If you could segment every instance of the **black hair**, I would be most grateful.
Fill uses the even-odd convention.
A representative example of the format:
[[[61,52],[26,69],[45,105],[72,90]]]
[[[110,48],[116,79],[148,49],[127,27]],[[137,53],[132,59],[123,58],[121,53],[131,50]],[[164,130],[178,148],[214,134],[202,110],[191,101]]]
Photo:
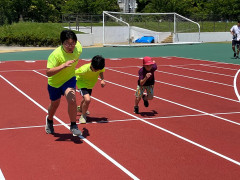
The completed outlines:
[[[238,23],[240,23],[240,20],[238,20]]]
[[[62,44],[63,44],[65,40],[71,39],[75,41],[76,43],[77,41],[77,37],[75,33],[71,30],[63,30],[60,35],[60,39]]]
[[[93,57],[91,63],[92,67],[96,70],[102,70],[105,66],[105,60],[102,56],[98,55],[97,55]]]

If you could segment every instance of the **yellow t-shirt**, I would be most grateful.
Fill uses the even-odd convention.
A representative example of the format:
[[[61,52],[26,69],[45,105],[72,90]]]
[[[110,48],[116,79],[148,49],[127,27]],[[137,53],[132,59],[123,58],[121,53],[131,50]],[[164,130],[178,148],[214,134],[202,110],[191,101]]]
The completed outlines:
[[[51,68],[59,66],[64,63],[70,60],[77,60],[76,62],[71,65],[71,67],[67,67],[63,69],[56,74],[50,77],[48,77],[48,84],[53,87],[57,88],[61,86],[67,81],[73,77],[75,76],[75,69],[78,62],[79,56],[80,56],[82,52],[82,48],[81,44],[77,41],[76,45],[74,49],[73,53],[66,53],[63,48],[63,46],[61,46],[56,49],[52,52],[48,58],[47,64],[47,68]]]
[[[91,65],[91,63],[87,63],[89,64],[86,64],[80,67],[75,71],[77,80],[77,86],[79,89],[82,88],[92,89],[96,83],[98,79],[99,75],[101,72],[105,72],[105,68],[103,68],[103,69],[96,72],[92,71],[90,67]]]

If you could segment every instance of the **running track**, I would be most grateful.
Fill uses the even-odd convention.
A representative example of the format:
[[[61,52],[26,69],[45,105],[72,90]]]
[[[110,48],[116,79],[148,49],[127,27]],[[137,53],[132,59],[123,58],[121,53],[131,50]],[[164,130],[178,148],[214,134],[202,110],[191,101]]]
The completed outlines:
[[[99,83],[95,86],[90,107],[91,114],[87,124],[78,126],[84,132],[82,137],[73,137],[69,131],[69,121],[66,106],[66,100],[62,98],[60,106],[56,114],[55,125],[55,135],[49,135],[44,132],[45,118],[49,102],[47,90],[47,79],[45,75],[46,61],[13,61],[0,63],[1,117],[0,128],[0,179],[122,179],[237,179],[240,175],[240,105],[234,92],[233,83],[234,76],[240,67],[237,65],[175,57],[158,57],[154,58],[158,65],[158,69],[155,75],[156,82],[155,87],[155,96],[147,109],[140,101],[140,115],[133,114],[134,97],[137,81],[137,73],[142,61],[138,58],[112,59],[106,59],[106,71],[104,75],[106,80],[106,87],[101,88]],[[79,65],[87,63],[88,59],[79,60]],[[77,93],[78,103],[81,97]]]

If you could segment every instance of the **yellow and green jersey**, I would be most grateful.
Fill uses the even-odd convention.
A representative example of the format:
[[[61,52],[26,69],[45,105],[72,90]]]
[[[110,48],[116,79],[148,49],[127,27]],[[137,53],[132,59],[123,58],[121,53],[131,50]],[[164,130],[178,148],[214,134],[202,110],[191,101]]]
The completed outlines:
[[[76,62],[71,65],[71,67],[67,67],[63,69],[56,74],[50,77],[48,77],[48,84],[53,87],[57,88],[61,86],[67,81],[73,77],[75,76],[75,69],[78,62],[79,56],[80,56],[82,52],[82,48],[81,44],[77,41],[76,45],[74,49],[73,53],[66,53],[63,48],[63,46],[61,46],[54,50],[50,55],[47,62],[47,68],[53,68],[61,65],[70,60],[77,60]]]
[[[105,68],[103,68],[103,69],[96,72],[92,71],[90,67],[91,67],[91,63],[87,63],[89,64],[86,64],[77,69],[75,72],[77,80],[77,86],[79,89],[83,88],[92,89],[96,83],[98,79],[99,75],[101,72],[105,72]]]

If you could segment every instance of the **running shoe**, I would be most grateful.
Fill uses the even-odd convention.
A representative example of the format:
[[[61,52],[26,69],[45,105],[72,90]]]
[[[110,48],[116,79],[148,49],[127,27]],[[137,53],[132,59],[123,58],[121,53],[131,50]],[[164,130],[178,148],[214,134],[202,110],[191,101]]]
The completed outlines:
[[[70,131],[72,132],[73,136],[77,136],[82,135],[82,133],[78,128],[77,124],[72,125],[70,127]]]
[[[86,124],[86,116],[82,114],[79,120],[79,123],[84,124]]]
[[[139,107],[138,106],[134,106],[134,112],[135,114],[139,114]]]
[[[149,106],[149,104],[148,100],[143,99],[147,96],[143,95],[142,98],[144,102],[144,106],[147,107]]]
[[[45,130],[47,134],[54,134],[54,130],[53,123],[49,123],[48,120],[48,116],[46,116],[46,123]]]
[[[80,106],[77,106],[77,112],[83,113],[82,112],[82,108],[81,110]],[[86,115],[90,115],[90,113],[87,109],[86,114]]]

